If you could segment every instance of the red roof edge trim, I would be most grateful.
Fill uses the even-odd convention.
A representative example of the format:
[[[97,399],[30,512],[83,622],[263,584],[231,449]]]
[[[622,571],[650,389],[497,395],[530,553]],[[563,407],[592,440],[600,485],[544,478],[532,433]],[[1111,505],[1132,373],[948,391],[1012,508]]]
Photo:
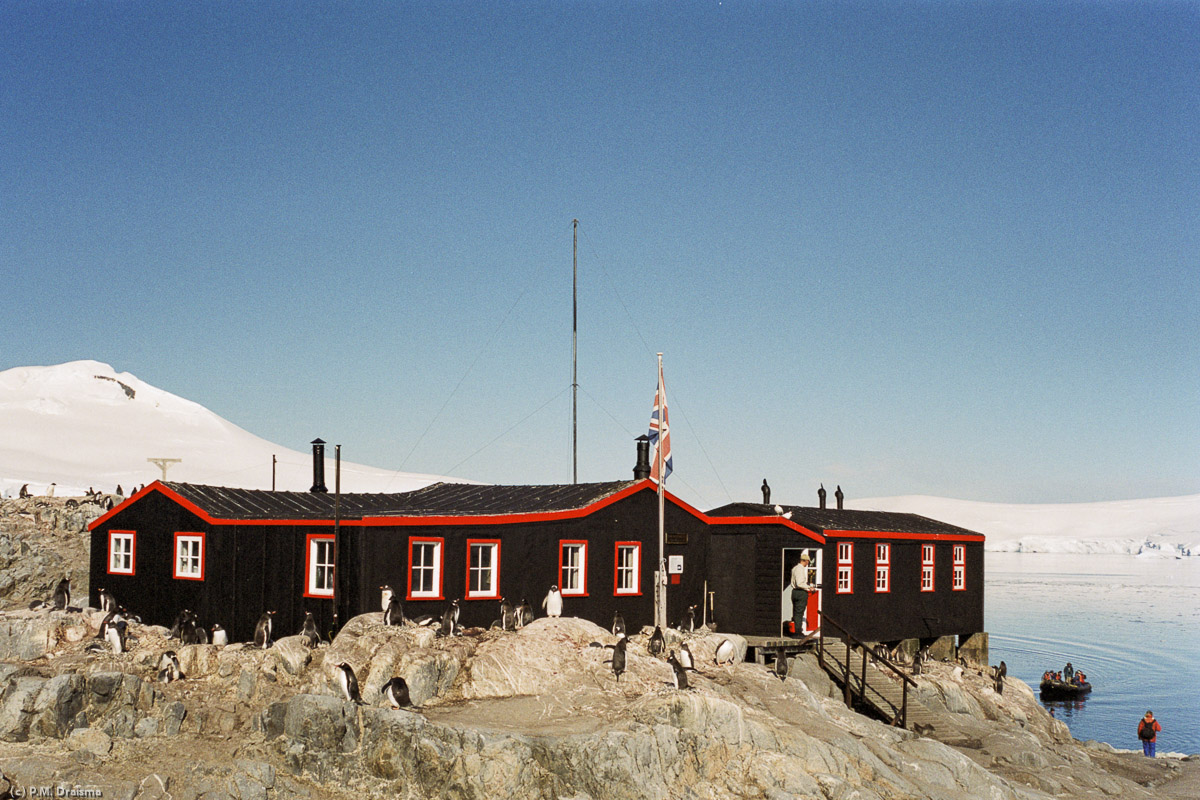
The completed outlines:
[[[205,512],[176,493],[170,490],[160,482],[156,480],[120,503],[92,522],[87,527],[89,532],[104,524],[115,515],[154,491],[160,492],[206,521],[212,521]]]

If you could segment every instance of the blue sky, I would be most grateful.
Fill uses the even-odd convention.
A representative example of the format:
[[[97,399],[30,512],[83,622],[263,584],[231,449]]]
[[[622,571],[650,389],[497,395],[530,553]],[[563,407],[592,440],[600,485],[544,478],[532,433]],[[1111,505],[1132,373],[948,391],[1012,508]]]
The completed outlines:
[[[0,6],[0,260],[6,311],[0,318],[0,369],[94,358],[203,405],[264,438],[298,450],[320,435],[354,462],[503,483],[570,482],[571,219],[579,218],[579,479],[626,479],[650,415],[657,351],[664,353],[676,465],[670,488],[702,508],[755,498],[765,476],[781,502],[814,503],[817,483],[841,484],[850,497],[920,494],[1005,502],[1070,502],[1200,493],[1200,7],[1193,3],[214,3],[25,2]]]

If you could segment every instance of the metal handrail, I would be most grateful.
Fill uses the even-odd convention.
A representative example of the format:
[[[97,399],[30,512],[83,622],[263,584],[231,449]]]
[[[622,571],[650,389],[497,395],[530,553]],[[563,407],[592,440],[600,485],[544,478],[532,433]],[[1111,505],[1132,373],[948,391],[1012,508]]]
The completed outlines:
[[[820,610],[819,614],[820,620],[818,644],[818,660],[823,669],[830,671],[825,662],[825,632],[827,623],[843,634],[846,647],[846,657],[843,667],[844,701],[848,707],[852,705],[853,691],[850,676],[851,655],[854,649],[859,649],[863,652],[859,689],[859,700],[864,702],[867,688],[866,671],[868,661],[872,660],[886,667],[902,680],[902,701],[898,716],[893,717],[892,724],[899,722],[900,727],[907,727],[907,693],[910,685],[916,688],[916,682],[902,672],[900,667],[885,656],[881,656],[851,634],[847,629]]]

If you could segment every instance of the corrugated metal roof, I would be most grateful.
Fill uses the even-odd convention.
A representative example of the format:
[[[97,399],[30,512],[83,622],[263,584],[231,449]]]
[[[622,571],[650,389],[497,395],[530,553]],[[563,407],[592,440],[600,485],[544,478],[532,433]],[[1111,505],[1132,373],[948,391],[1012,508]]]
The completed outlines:
[[[823,534],[828,530],[869,531],[926,534],[982,535],[977,532],[911,513],[820,508],[795,506],[780,505],[783,511],[792,513],[791,521]],[[758,503],[734,503],[706,512],[711,516],[776,516],[775,506]]]
[[[410,492],[387,494],[342,494],[340,500],[340,518],[347,519],[380,516],[466,516],[523,514],[578,510],[632,486],[636,481],[558,485],[510,486],[438,483]],[[279,492],[165,482],[163,486],[217,519],[272,520],[328,520],[333,518],[335,497],[333,493]]]

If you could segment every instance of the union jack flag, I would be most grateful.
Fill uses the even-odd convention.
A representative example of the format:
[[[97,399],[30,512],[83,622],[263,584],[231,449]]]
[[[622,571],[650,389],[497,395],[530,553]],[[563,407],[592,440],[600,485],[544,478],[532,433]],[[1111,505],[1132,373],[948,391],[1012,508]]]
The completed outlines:
[[[670,437],[669,418],[661,361],[659,367],[658,385],[655,397],[649,428],[649,435],[651,450],[651,479],[659,482],[659,462],[658,451],[661,427],[663,479],[669,476],[673,469]]]

